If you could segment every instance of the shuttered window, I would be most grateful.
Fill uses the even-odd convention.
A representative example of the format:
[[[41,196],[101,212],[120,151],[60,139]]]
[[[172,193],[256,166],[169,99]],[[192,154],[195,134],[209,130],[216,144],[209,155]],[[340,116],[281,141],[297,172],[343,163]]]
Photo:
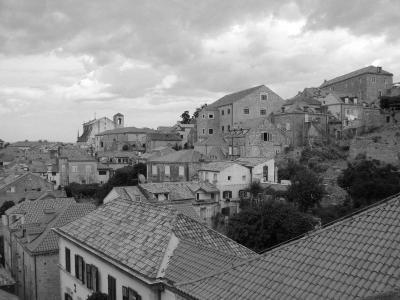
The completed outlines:
[[[108,300],[116,300],[116,279],[113,277],[109,275],[108,276]]]
[[[65,248],[65,265],[66,271],[70,273],[71,271],[71,267],[70,254],[70,250],[69,248]]]
[[[78,279],[82,281],[82,283],[85,283],[85,263],[82,257],[78,255],[75,255],[75,277]]]
[[[142,297],[134,290],[130,288],[126,287],[123,286],[122,289],[123,300],[142,300]]]
[[[98,268],[93,265],[87,264],[86,267],[86,286],[94,291],[99,291],[99,275]]]

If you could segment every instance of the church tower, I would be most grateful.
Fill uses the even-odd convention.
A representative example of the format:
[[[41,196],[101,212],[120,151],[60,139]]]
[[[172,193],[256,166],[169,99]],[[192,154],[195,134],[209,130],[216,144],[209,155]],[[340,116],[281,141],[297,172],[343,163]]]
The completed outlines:
[[[118,113],[113,116],[113,121],[115,125],[116,128],[123,128],[124,126],[124,115],[120,113]]]

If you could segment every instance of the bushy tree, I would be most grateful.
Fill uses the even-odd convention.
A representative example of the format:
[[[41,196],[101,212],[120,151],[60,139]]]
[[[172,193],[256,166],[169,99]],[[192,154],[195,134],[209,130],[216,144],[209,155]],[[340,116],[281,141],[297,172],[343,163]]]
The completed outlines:
[[[264,203],[262,206],[254,207],[248,207],[236,215],[230,218],[228,225],[227,232],[228,237],[257,252],[264,250],[298,236],[315,228],[318,223],[318,221],[310,215],[302,213],[297,210],[292,206],[287,204],[272,201]]]
[[[196,119],[197,118],[198,118],[200,112],[203,108],[207,106],[207,104],[204,104],[202,105],[195,110],[192,116],[192,120]]]
[[[297,206],[300,211],[305,212],[309,209],[314,207],[319,204],[325,194],[325,190],[321,179],[312,171],[305,168],[297,171],[291,178],[291,184],[288,189],[287,194],[287,198],[289,202],[293,202]]]
[[[189,124],[191,122],[191,118],[189,112],[190,111],[184,111],[181,115],[181,123],[184,124]]]
[[[371,204],[382,199],[400,192],[400,174],[397,168],[389,164],[384,164],[378,161],[361,159],[349,164],[347,168],[341,174],[338,178],[338,182],[339,186],[347,190],[353,200],[354,208],[360,208]]]
[[[104,293],[100,292],[94,292],[86,298],[88,299],[86,300],[108,300],[108,295]]]

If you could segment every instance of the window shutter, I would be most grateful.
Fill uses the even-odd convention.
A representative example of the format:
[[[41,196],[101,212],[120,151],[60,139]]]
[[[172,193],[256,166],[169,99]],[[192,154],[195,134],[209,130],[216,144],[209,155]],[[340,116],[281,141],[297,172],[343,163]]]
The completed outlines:
[[[70,273],[71,271],[70,253],[70,249],[69,248],[65,248],[65,265],[66,271]]]
[[[93,266],[92,267],[92,275],[93,285],[92,283],[93,288],[95,291],[99,291],[100,290],[99,287],[99,273],[97,267]]]
[[[92,289],[92,280],[91,265],[87,264],[86,267],[86,286],[90,289]]]
[[[75,277],[78,278],[79,278],[79,264],[78,257],[80,256],[76,255],[74,256],[75,258]]]
[[[128,300],[128,288],[123,286],[122,287],[122,292],[123,300]]]
[[[85,263],[82,257],[80,257],[81,265],[81,279],[84,284],[85,282]]]

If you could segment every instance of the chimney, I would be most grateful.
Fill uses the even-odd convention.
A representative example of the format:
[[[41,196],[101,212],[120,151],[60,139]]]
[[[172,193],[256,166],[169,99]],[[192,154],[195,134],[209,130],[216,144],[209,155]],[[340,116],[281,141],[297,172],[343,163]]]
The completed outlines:
[[[382,69],[382,67],[378,66],[377,69],[377,73],[381,73]]]

